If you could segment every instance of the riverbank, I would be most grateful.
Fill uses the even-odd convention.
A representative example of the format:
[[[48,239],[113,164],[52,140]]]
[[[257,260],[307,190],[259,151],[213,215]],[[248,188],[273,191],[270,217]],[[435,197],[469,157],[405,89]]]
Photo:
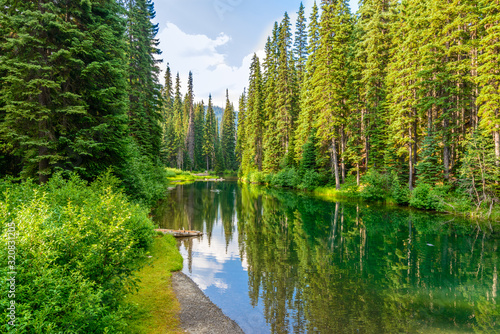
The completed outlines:
[[[133,311],[127,322],[129,326],[131,333],[150,334],[171,332],[169,333],[182,333],[181,324],[178,315],[180,311],[180,305],[172,289],[171,282],[172,273],[182,269],[183,260],[177,248],[175,238],[169,235],[155,237],[150,253],[151,257],[147,259],[144,267],[137,273],[137,277],[140,281],[137,285],[137,293],[128,295],[125,300],[125,303],[133,307]]]
[[[197,181],[223,181],[224,179],[215,174],[205,173],[194,173],[187,171],[183,171],[179,169],[170,168],[166,168],[167,174],[167,180],[171,183],[177,185],[182,184],[186,184],[191,183]]]
[[[494,197],[487,200],[475,202],[468,193],[457,184],[438,184],[432,185],[425,183],[417,184],[415,188],[410,191],[407,186],[403,184],[395,174],[372,171],[363,176],[359,187],[354,176],[347,177],[344,184],[338,190],[334,185],[326,184],[327,180],[318,173],[308,171],[302,176],[293,168],[288,168],[275,174],[271,173],[253,172],[239,178],[241,182],[274,187],[294,189],[308,193],[326,200],[339,199],[359,200],[369,203],[383,203],[387,205],[404,206],[427,211],[456,215],[472,220],[484,229],[496,234],[500,233],[500,208]]]

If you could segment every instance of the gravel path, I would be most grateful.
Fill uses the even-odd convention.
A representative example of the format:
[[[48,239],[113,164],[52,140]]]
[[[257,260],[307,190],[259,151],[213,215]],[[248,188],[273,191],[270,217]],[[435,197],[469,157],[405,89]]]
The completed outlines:
[[[180,319],[182,328],[188,333],[203,334],[231,334],[244,333],[238,325],[234,321],[229,318],[214,304],[210,300],[191,279],[181,272],[177,272],[172,274],[172,283],[173,289],[181,306]]]

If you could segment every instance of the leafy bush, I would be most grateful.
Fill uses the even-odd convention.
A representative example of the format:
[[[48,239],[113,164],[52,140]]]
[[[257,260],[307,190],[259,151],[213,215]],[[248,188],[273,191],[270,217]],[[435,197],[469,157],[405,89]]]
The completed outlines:
[[[321,177],[318,173],[313,170],[306,170],[299,185],[296,187],[300,188],[298,189],[311,190],[319,186]]]
[[[16,311],[17,333],[48,333],[53,332],[76,333],[116,333],[122,328],[125,311],[120,306],[120,301],[125,292],[136,285],[132,272],[138,269],[140,260],[144,258],[146,248],[152,244],[153,224],[148,217],[148,211],[136,204],[130,203],[125,194],[117,189],[119,180],[108,173],[89,185],[74,175],[67,181],[57,174],[44,186],[39,186],[29,181],[19,185],[5,180],[0,182],[3,191],[0,195],[0,241],[4,246],[9,238],[8,227],[14,225],[18,234],[16,242]],[[0,247],[0,254],[0,279],[4,281],[9,278],[7,262],[7,247]],[[6,288],[0,291],[0,303],[2,318],[6,320],[8,299]],[[0,332],[9,332],[8,324],[1,322]]]
[[[273,175],[270,183],[274,186],[296,188],[300,181],[300,179],[299,175],[295,169],[296,168],[286,168]]]
[[[386,175],[379,172],[374,169],[369,169],[369,170],[362,180],[362,186],[361,190],[360,195],[363,199],[371,201],[376,201],[383,200],[388,197],[389,193],[389,184]]]
[[[120,172],[121,173],[120,177],[123,181],[124,186],[131,199],[144,204],[149,207],[153,206],[156,202],[164,197],[168,182],[167,177],[167,172],[165,168],[156,164],[147,156],[140,154],[136,144],[130,144],[130,152],[131,156],[127,159],[128,163],[125,170]]]
[[[426,183],[420,183],[413,189],[409,203],[413,207],[421,209],[436,210],[438,203],[437,199],[431,194],[432,188],[430,184]]]
[[[393,199],[397,204],[402,205],[408,205],[410,200],[411,193],[408,186],[401,183],[397,174],[396,173],[392,173],[391,194]]]

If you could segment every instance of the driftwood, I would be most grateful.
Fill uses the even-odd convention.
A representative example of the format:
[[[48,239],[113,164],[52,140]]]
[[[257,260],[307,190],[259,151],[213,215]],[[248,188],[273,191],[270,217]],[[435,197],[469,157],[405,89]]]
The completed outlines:
[[[162,229],[161,229],[155,229],[155,231],[160,232],[164,234],[170,234],[174,236],[175,237],[194,237],[201,236],[203,233],[199,231],[183,230]]]

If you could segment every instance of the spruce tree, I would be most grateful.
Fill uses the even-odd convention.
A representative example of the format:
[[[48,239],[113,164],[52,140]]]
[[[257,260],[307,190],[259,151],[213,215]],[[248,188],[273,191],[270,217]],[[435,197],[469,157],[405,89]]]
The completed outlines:
[[[240,165],[240,168],[243,168],[243,157],[245,153],[247,144],[246,125],[247,118],[246,101],[246,92],[245,89],[240,97],[239,101],[238,122],[237,130],[236,153],[236,158]]]
[[[165,74],[165,84],[162,93],[162,116],[163,120],[162,125],[162,135],[161,154],[162,162],[166,165],[171,167],[175,166],[176,149],[175,144],[176,138],[175,130],[174,97],[174,90],[171,71],[168,63]]]
[[[244,171],[252,170],[253,169],[262,170],[263,158],[263,133],[265,132],[264,125],[264,106],[262,80],[262,76],[259,58],[254,53],[250,70],[250,76],[247,103],[245,127],[246,143],[245,151],[243,153]]]
[[[4,0],[0,2],[2,9],[0,16],[0,83],[0,112],[1,116],[0,135],[3,148],[11,155],[22,159],[22,174],[26,177],[37,177],[42,184],[56,170],[74,170],[88,178],[96,176],[112,165],[122,168],[126,157],[127,130],[126,119],[126,76],[125,47],[123,37],[125,26],[122,16],[122,9],[116,1],[102,1],[91,5],[86,2],[23,2]]]
[[[210,95],[207,109],[206,113],[205,120],[203,135],[203,154],[205,158],[207,172],[210,168],[215,168],[214,164],[215,160],[216,147],[215,147],[217,139],[217,120],[213,108],[211,95]]]
[[[500,68],[500,3],[497,1],[481,1],[482,17],[480,24],[485,30],[485,34],[481,41],[479,60],[478,76],[477,80],[481,90],[476,102],[479,106],[479,115],[481,118],[481,127],[485,132],[493,137],[496,165],[500,167],[500,74],[498,69]]]
[[[305,8],[301,1],[299,9],[296,23],[295,36],[294,49],[293,51],[296,63],[297,75],[301,82],[306,69],[306,64],[308,53],[307,31],[306,27]]]
[[[162,134],[161,125],[161,116],[159,102],[161,94],[158,78],[159,70],[155,56],[162,53],[158,48],[159,41],[155,38],[158,31],[158,25],[151,22],[155,17],[154,5],[151,0],[127,0],[127,17],[128,51],[129,65],[128,69],[129,85],[129,125],[132,136],[137,142],[142,153],[147,155],[154,160],[159,156]]]
[[[317,111],[315,126],[317,130],[317,136],[322,145],[329,148],[331,172],[335,180],[336,188],[340,190],[341,176],[339,162],[340,141],[342,135],[340,131],[343,120],[348,111],[348,92],[344,89],[347,84],[348,73],[345,65],[349,51],[349,41],[352,28],[351,17],[346,1],[340,1],[333,3],[323,0],[320,28],[320,45],[317,51],[317,67],[312,80],[313,90]]]
[[[174,105],[174,122],[173,120],[175,131],[175,142],[171,144],[173,144],[176,150],[177,169],[184,169],[185,133],[185,128],[184,123],[186,123],[184,118],[183,111],[183,106],[184,104],[180,90],[180,78],[179,73],[177,73],[176,80],[175,88]]]
[[[237,163],[235,154],[236,142],[235,117],[234,107],[229,100],[229,95],[226,89],[226,108],[225,108],[221,124],[221,135],[220,133],[221,140],[222,160],[223,158],[224,167],[229,170],[237,170]]]
[[[189,161],[189,169],[192,169],[195,161],[195,118],[194,101],[193,80],[192,73],[190,70],[188,80],[188,91],[185,98],[184,103],[184,116],[187,117],[187,129],[185,143],[187,154]]]
[[[276,120],[277,98],[277,63],[278,49],[277,44],[279,32],[279,26],[276,21],[273,30],[273,37],[268,39],[265,48],[265,54],[266,54],[264,62],[263,89],[265,97],[264,104],[264,118],[265,130],[263,138],[263,150],[264,154],[263,159],[263,169],[268,172],[275,171],[278,169],[280,160],[283,157],[279,155],[279,142],[277,138]]]
[[[302,83],[300,91],[300,109],[297,121],[295,136],[295,144],[294,148],[295,152],[295,159],[298,163],[302,158],[302,153],[303,147],[309,137],[313,125],[314,105],[314,97],[312,93],[313,88],[312,79],[314,73],[316,69],[316,53],[319,46],[319,19],[318,8],[315,1],[310,18],[309,31],[309,40],[308,51],[309,57],[307,58],[305,72],[302,78]]]

